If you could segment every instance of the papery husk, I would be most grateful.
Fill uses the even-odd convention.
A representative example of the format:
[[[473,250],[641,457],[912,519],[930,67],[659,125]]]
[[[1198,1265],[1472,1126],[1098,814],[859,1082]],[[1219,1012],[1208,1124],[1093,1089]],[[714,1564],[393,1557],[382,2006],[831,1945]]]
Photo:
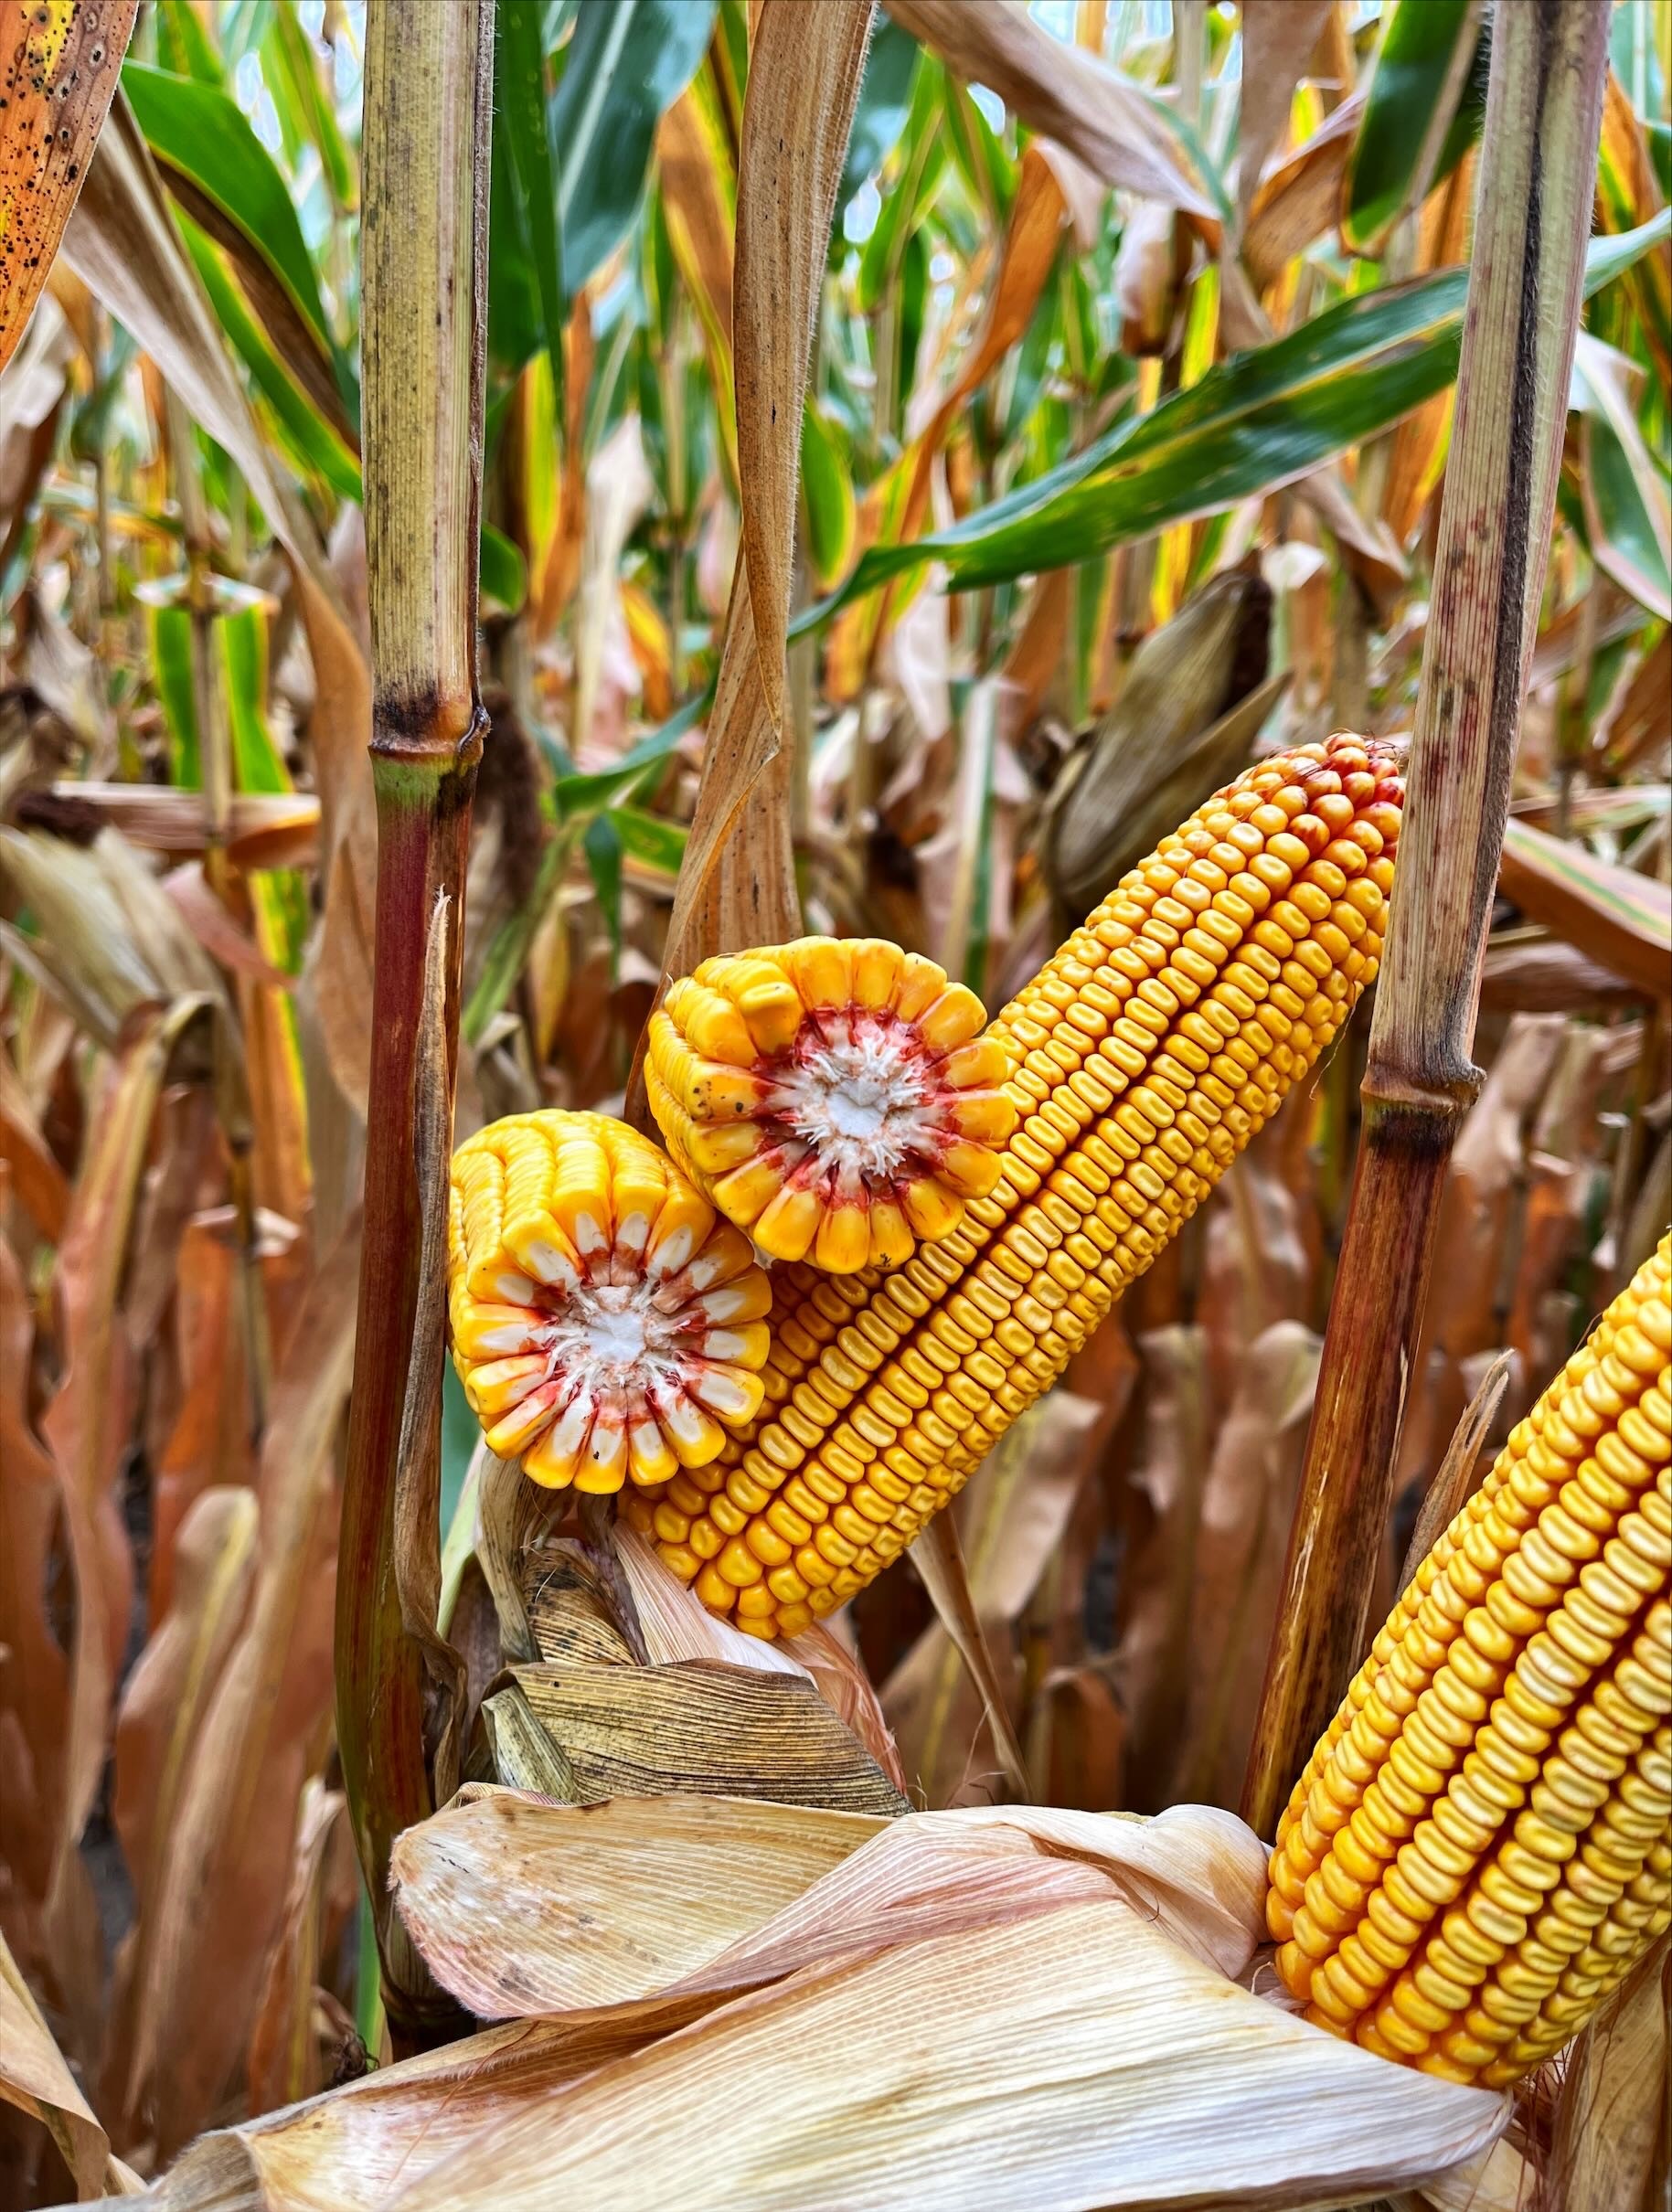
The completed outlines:
[[[397,1840],[390,1868],[400,1915],[442,1986],[484,2020],[625,2003],[686,1980],[796,1898],[887,1824],[879,1816],[689,1795],[615,1799],[589,1809],[585,1821],[526,1792],[468,1784],[453,1804]]]
[[[204,2142],[150,2196],[173,2212],[305,2206],[313,2212],[422,2212],[726,2206],[730,2212],[949,2207],[977,2212],[1083,2212],[1112,2206],[1322,2207],[1413,2185],[1487,2152],[1507,2119],[1508,2099],[1432,2079],[1337,2041],[1240,1985],[1260,1940],[1265,1850],[1231,1814],[1186,1806],[1152,1821],[1027,1807],[915,1815],[892,1823],[693,1974],[641,2000],[509,2026]],[[677,1938],[639,1880],[648,1824],[623,1813],[621,1879],[595,1889],[606,1921],[587,1935],[624,1973],[634,1932],[655,1918],[658,1944]],[[549,1829],[545,1863],[562,1882],[564,1852],[611,1835],[597,1813],[521,1803],[513,1823]],[[495,1820],[485,1801],[430,1821],[401,1843],[408,1866],[442,1848],[444,1827]],[[445,1941],[462,1951],[505,1898],[464,1885],[464,1913]],[[526,1889],[525,1951],[530,1951],[545,1907]],[[420,1936],[433,1964],[441,1961],[434,1920]]]
[[[718,2205],[772,2207],[936,2206],[1062,2207],[1217,2201],[1301,2207],[1399,2185],[1486,2149],[1507,2113],[1507,2100],[1422,2079],[1326,2037],[1235,1984],[1253,1952],[1262,1876],[1258,1841],[1229,1814],[1182,1807],[1154,1822],[1025,1808],[920,1815],[894,1824],[684,1987],[737,1987],[788,1974],[574,2088],[559,2108],[533,2112],[468,2146],[396,2199],[406,2212],[466,2206]]]

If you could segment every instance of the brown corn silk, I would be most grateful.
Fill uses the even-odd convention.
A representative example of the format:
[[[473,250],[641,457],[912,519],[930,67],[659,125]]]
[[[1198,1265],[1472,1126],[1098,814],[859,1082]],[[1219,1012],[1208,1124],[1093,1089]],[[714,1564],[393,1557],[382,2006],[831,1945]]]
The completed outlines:
[[[985,1033],[1005,1045],[1019,1126],[1001,1149],[1002,1174],[955,1229],[894,1270],[826,1278],[803,1263],[775,1269],[762,1409],[707,1465],[627,1494],[626,1515],[707,1604],[754,1635],[794,1634],[854,1595],[949,1501],[1003,1430],[1060,1376],[1070,1357],[1336,1037],[1379,963],[1403,794],[1394,746],[1341,735],[1260,762],[1211,799],[1119,885]]]
[[[1315,2022],[1372,2050],[1450,2079],[1503,2087],[1542,2062],[1577,2032],[1672,1921],[1672,1239],[1664,1239],[1507,1442],[1486,1482],[1423,1560],[1301,1778],[1279,1826],[1267,1911],[1282,1977]]]

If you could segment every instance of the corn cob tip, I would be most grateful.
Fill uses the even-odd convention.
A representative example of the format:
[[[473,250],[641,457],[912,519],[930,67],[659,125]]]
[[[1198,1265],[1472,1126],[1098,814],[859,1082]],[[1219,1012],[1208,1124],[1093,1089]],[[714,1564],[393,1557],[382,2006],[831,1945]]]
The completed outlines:
[[[1315,2023],[1390,2058],[1448,2078],[1501,2088],[1544,2062],[1576,2033],[1672,1921],[1672,1237],[1652,1255],[1509,1440],[1485,1483],[1422,1563],[1302,1776],[1279,1826],[1266,1912],[1282,1977]]]
[[[809,1262],[835,1275],[903,1263],[921,1242],[940,1239],[955,1228],[970,1198],[985,1196],[998,1176],[996,1149],[1016,1127],[1016,1109],[1002,1089],[1010,1069],[1001,1046],[978,1035],[985,1019],[980,1000],[932,962],[881,941],[814,937],[708,961],[672,985],[651,1022],[646,1080],[649,1103],[673,1154],[706,1196],[772,1260]]]
[[[1288,1091],[1316,1064],[1378,969],[1403,794],[1394,744],[1344,736],[1262,760],[1214,796],[1131,872],[989,1028],[1012,1069],[1004,1089],[1019,1125],[999,1143],[996,1180],[948,1234],[891,1270],[835,1276],[794,1261],[775,1270],[764,1407],[711,1463],[626,1500],[625,1514],[710,1608],[760,1637],[793,1634],[857,1594],[944,1506],[1007,1425],[1051,1384],[1125,1287],[1147,1267]]]
[[[622,1122],[591,1114],[544,1111],[497,1121],[462,1144],[452,1160],[449,1267],[452,1348],[456,1368],[491,1449],[543,1485],[613,1493],[626,1481],[655,1484],[717,1457],[729,1429],[747,1421],[761,1405],[770,1289],[744,1236],[724,1221],[655,1145]]]

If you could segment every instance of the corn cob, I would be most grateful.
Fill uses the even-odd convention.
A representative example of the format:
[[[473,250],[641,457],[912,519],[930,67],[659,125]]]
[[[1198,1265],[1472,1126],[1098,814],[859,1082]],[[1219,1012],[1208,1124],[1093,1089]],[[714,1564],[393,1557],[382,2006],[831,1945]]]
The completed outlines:
[[[1365,2047],[1447,2078],[1501,2088],[1540,2063],[1572,2035],[1672,1920],[1672,1476],[1667,1464],[1672,1420],[1672,1239],[1665,1239],[1506,1445],[1488,1478],[1420,1567],[1303,1775],[1279,1826],[1267,1910],[1282,1977],[1315,2022]]]
[[[770,1287],[742,1232],[723,1222],[657,1147],[622,1122],[591,1114],[544,1111],[499,1121],[467,1141],[453,1157],[450,1215],[450,1315],[453,1361],[491,1448],[544,1485],[609,1493],[632,1481],[655,1484],[714,1460],[730,1427],[747,1421],[761,1406]]]
[[[648,1101],[674,1157],[711,1201],[774,1260],[812,1261],[824,1272],[852,1273],[868,1265],[894,1266],[958,1226],[967,1198],[987,1195],[1000,1172],[992,1146],[1012,1134],[1017,1113],[1000,1086],[1008,1071],[1002,1048],[977,1036],[985,1017],[980,1000],[932,962],[880,941],[814,938],[707,962],[672,985],[650,1026],[646,1076]]]
[[[1007,1090],[1022,1123],[1002,1149],[1000,1178],[955,1229],[892,1272],[823,1278],[802,1263],[776,1269],[762,1413],[708,1465],[627,1500],[627,1515],[708,1605],[756,1635],[793,1634],[862,1589],[955,1492],[998,1436],[1039,1395],[1336,1035],[1378,965],[1403,793],[1391,746],[1345,736],[1261,761],[1207,803],[1120,885],[988,1030],[1013,1064]]]

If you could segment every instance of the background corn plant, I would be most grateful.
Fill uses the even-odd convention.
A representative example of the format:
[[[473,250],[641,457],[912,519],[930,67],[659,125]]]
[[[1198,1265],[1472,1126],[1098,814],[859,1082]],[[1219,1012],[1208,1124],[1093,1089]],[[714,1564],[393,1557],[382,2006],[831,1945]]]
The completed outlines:
[[[378,2056],[384,2025],[332,1721],[332,1604],[365,1153],[375,866],[360,388],[361,8],[334,0],[157,0],[142,13],[80,199],[0,388],[0,1931],[122,2159],[147,2174],[211,2121],[271,2110]],[[891,0],[868,50],[815,311],[786,594],[788,752],[762,790],[789,854],[774,890],[814,927],[895,937],[1001,1001],[1119,872],[1255,752],[1337,728],[1408,729],[1425,635],[1464,296],[1491,24],[1470,0],[1041,0],[1029,13]],[[618,1107],[673,931],[729,598],[751,416],[778,334],[735,316],[751,24],[742,0],[500,0],[489,183],[479,670],[488,719],[467,862],[456,1131],[536,1103]],[[1476,1049],[1489,1077],[1455,1143],[1374,1615],[1460,1415],[1490,1380],[1471,1457],[1498,1442],[1667,1218],[1668,718],[1672,138],[1667,13],[1629,0],[1614,8],[1584,311]],[[1312,1401],[1356,1135],[1364,1030],[1357,1028],[972,1483],[957,1510],[971,1586],[1036,1801],[1075,1808],[1238,1802]],[[1002,1795],[1001,1754],[955,1644],[907,1563],[862,1593],[847,1622],[921,1803]],[[463,1402],[448,1396],[442,1438],[443,1603],[482,1609]],[[54,2202],[90,2141],[2,2111],[8,2202]]]

